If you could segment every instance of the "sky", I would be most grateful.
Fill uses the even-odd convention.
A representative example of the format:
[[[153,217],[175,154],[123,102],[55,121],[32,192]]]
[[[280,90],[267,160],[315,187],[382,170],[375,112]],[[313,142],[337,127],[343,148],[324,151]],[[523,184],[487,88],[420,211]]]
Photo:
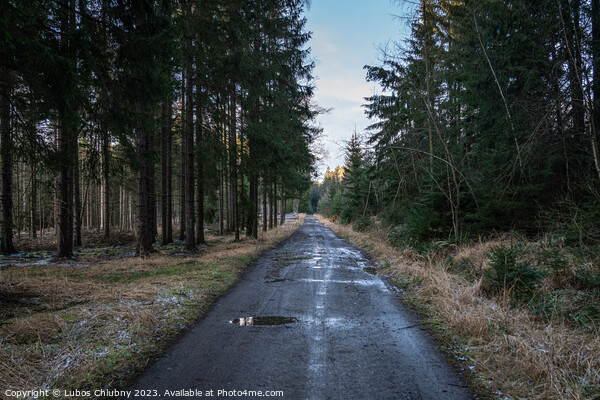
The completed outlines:
[[[307,30],[312,32],[312,38],[308,45],[311,49],[311,55],[316,64],[314,72],[316,89],[314,99],[316,104],[332,111],[317,118],[317,124],[323,128],[322,147],[326,152],[318,168],[320,173],[319,180],[323,178],[326,167],[344,166],[344,146],[355,130],[361,135],[373,121],[368,119],[362,106],[366,102],[364,98],[380,92],[376,82],[366,82],[366,74],[365,65],[382,65],[380,49],[393,41],[400,42],[409,30],[405,18],[397,18],[409,14],[410,10],[407,5],[400,5],[395,0],[312,0],[310,8],[306,13],[307,23]]]

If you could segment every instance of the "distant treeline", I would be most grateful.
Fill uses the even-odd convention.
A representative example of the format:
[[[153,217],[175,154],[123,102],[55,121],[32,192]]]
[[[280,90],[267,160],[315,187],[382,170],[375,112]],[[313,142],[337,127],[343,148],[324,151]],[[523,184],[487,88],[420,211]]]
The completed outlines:
[[[0,163],[1,174],[0,241],[2,253],[14,253],[13,232],[26,232],[33,237],[47,229],[54,229],[58,236],[58,256],[70,256],[81,241],[82,229],[99,230],[108,238],[114,229],[135,229],[138,237],[137,254],[148,255],[159,232],[163,244],[173,240],[173,223],[188,250],[204,242],[205,221],[217,223],[218,230],[258,237],[260,205],[264,205],[262,229],[275,225],[276,206],[285,209],[285,199],[297,197],[309,187],[314,158],[311,147],[319,131],[311,123],[318,110],[310,104],[312,93],[312,66],[306,45],[310,35],[305,31],[304,0],[186,0],[176,1],[92,0],[7,0],[0,3]]]

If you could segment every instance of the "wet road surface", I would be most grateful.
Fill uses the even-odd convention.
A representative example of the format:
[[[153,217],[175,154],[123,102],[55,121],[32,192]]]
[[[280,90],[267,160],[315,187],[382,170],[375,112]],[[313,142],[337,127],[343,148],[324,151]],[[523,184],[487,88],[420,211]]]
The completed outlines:
[[[210,312],[163,357],[143,374],[132,390],[155,390],[160,398],[195,398],[212,394],[212,398],[251,398],[252,391],[260,392],[282,391],[285,399],[468,399],[472,396],[455,370],[446,360],[426,331],[421,330],[416,319],[403,305],[394,291],[389,289],[381,278],[372,274],[374,268],[361,253],[311,217],[307,217],[302,227],[280,246],[264,254],[231,291],[217,302]],[[167,393],[184,389],[189,392]]]

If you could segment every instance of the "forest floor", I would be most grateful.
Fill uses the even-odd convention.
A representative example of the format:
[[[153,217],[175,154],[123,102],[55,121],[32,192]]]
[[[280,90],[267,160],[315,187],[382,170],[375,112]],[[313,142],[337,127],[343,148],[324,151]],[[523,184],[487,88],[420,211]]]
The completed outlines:
[[[378,265],[379,272],[388,275],[394,284],[402,290],[404,299],[426,318],[442,345],[459,360],[470,366],[482,391],[492,393],[501,399],[600,399],[600,305],[598,293],[574,288],[556,289],[556,276],[546,278],[539,293],[547,299],[543,302],[522,304],[500,295],[492,296],[486,292],[482,271],[489,268],[489,255],[491,250],[507,243],[497,238],[471,244],[446,246],[442,243],[426,254],[420,254],[408,248],[400,249],[389,244],[386,230],[377,225],[367,232],[355,232],[350,225],[344,225],[319,217],[321,221],[342,237],[370,254]],[[586,264],[587,271],[599,271],[597,259]],[[550,315],[531,311],[536,308],[547,307]],[[541,243],[530,242],[522,244],[535,248]]]
[[[103,242],[98,235],[88,235],[72,260],[55,260],[52,244],[53,237],[16,241],[17,248],[23,252],[12,256],[0,256],[0,373],[2,383],[0,398],[9,398],[6,391],[83,388],[87,390],[121,388],[160,354],[184,330],[192,325],[209,307],[213,302],[238,280],[245,268],[263,252],[289,236],[303,223],[304,215],[300,219],[264,233],[260,231],[258,240],[244,238],[236,243],[231,236],[207,236],[207,244],[197,252],[183,251],[183,243],[178,242],[165,246],[155,245],[156,252],[147,258],[134,257],[133,235],[115,234],[111,243]]]

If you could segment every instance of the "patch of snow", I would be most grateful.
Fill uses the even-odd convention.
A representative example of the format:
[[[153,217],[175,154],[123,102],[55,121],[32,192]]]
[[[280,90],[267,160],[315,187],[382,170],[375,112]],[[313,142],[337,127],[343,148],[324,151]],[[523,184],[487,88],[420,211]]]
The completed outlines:
[[[180,297],[173,295],[174,296],[166,297],[159,297],[156,301],[161,304],[165,305],[172,304],[177,304],[181,303],[182,300],[181,297]]]
[[[110,353],[110,351],[109,347],[105,347],[99,351],[97,351],[93,354],[98,357],[102,357]]]

